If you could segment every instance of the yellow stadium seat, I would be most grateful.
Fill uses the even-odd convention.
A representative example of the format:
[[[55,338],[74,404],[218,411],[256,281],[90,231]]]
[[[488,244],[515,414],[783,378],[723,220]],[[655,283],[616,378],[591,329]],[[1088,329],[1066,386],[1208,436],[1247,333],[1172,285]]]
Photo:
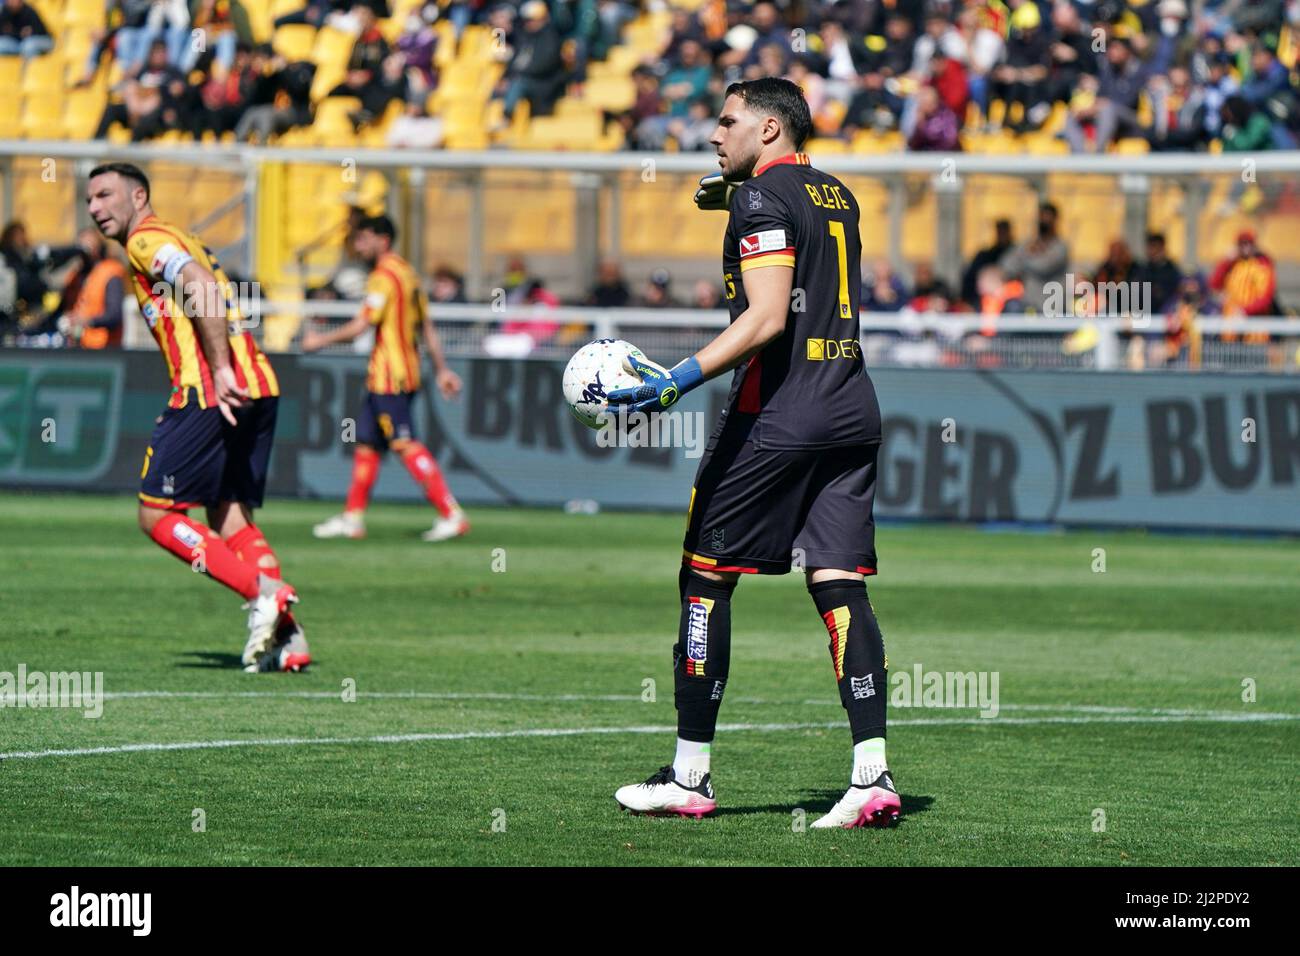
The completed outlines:
[[[435,30],[438,36],[438,40],[434,55],[434,65],[439,69],[443,69],[455,60],[457,52],[457,47],[453,25],[448,20],[440,20],[435,23]]]
[[[1148,153],[1150,148],[1147,140],[1135,137],[1119,139],[1112,146],[1110,151],[1116,154],[1126,156],[1142,155]]]
[[[0,57],[0,89],[10,91],[17,89],[21,81],[22,73],[22,59],[15,56]],[[13,97],[5,96],[6,100]]]
[[[18,139],[22,133],[22,125],[20,119],[20,104],[16,97],[0,98],[0,139]]]
[[[104,95],[98,90],[90,88],[71,91],[67,97],[63,114],[64,136],[69,139],[78,140],[90,140],[96,128],[104,107]]]
[[[353,47],[355,39],[350,33],[325,25],[316,34],[312,55],[312,59],[318,66],[345,68]]]
[[[68,0],[64,13],[64,26],[96,30],[105,28],[105,10],[106,4],[101,0]]]
[[[59,44],[63,57],[67,63],[81,69],[81,64],[85,63],[88,57],[92,43],[89,28],[69,26],[59,39]]]
[[[603,134],[600,116],[592,110],[584,114],[561,116],[539,117],[531,122],[526,138],[527,144],[533,148],[584,151],[594,149]]]
[[[276,29],[271,42],[275,50],[291,62],[311,60],[316,32],[315,28],[308,25],[287,25]]]
[[[64,17],[63,6],[63,0],[28,0],[29,5],[35,9],[52,34],[58,35],[58,27],[63,21]]]
[[[243,5],[248,16],[250,29],[255,43],[263,43],[269,40],[274,30],[272,13],[266,3],[252,3]]]
[[[812,138],[806,142],[803,151],[813,157],[820,155],[840,155],[849,153],[849,144],[841,140],[828,138]]]
[[[1064,140],[1040,132],[1039,133],[1029,134],[1023,138],[1028,151],[1032,155],[1070,155],[1070,145]]]
[[[46,93],[62,93],[65,86],[64,78],[65,60],[55,52],[26,61],[21,89],[23,94],[28,96]]]
[[[635,101],[636,92],[634,84],[624,77],[607,76],[599,79],[589,79],[584,86],[583,97],[586,102],[595,107],[611,112],[621,112],[630,108]]]

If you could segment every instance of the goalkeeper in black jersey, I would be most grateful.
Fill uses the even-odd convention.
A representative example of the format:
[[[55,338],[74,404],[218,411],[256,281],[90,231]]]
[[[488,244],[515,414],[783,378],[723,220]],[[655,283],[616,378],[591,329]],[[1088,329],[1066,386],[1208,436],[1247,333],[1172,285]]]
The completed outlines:
[[[896,820],[901,806],[885,758],[886,660],[883,642],[866,590],[864,577],[877,573],[872,510],[882,423],[874,388],[865,370],[858,332],[861,277],[858,203],[844,183],[812,167],[799,149],[812,131],[808,107],[797,85],[783,79],[765,78],[731,85],[712,142],[716,146],[722,175],[706,177],[696,198],[701,208],[728,208],[729,222],[723,245],[723,277],[732,323],[707,346],[671,369],[635,360],[643,385],[612,392],[608,401],[640,411],[664,410],[703,381],[735,369],[728,403],[711,436],[692,490],[680,583],[681,623],[673,658],[678,735],[675,760],[643,783],[619,788],[615,799],[629,811],[703,816],[717,808],[710,776],[710,750],[729,670],[731,597],[741,573],[785,574],[795,565],[805,569],[807,587],[830,636],[830,654],[855,745],[851,783],[844,797],[812,827],[887,825]]]

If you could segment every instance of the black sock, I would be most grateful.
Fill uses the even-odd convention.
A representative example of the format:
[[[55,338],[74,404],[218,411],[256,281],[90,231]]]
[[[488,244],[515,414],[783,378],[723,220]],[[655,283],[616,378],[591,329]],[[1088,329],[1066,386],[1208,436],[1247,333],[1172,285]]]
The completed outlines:
[[[729,669],[731,634],[730,598],[736,582],[715,582],[684,568],[679,579],[682,606],[678,641],[674,648],[675,705],[678,713],[678,735],[684,739],[703,743],[712,742]]]
[[[885,736],[887,681],[887,659],[881,634],[863,582],[854,580],[833,580],[810,585],[808,589],[825,624],[831,639],[829,645],[842,703],[847,712],[854,744],[873,738]]]

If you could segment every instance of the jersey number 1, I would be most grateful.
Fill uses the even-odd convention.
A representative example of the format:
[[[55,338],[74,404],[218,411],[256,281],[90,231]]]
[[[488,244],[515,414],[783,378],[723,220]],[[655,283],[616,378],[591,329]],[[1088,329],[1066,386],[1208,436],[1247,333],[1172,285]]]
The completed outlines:
[[[839,291],[839,307],[840,317],[846,319],[852,318],[852,310],[849,294],[847,252],[847,241],[843,222],[832,220],[827,223],[830,234],[834,238],[837,248]]]

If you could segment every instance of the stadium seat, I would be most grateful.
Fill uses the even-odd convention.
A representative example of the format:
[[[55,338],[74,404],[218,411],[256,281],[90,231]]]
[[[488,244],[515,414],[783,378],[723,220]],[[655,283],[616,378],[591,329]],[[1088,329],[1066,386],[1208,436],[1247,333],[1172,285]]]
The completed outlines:
[[[325,25],[316,33],[311,58],[319,68],[335,68],[345,71],[355,40],[350,33]]]
[[[77,27],[89,30],[102,30],[105,26],[105,10],[106,4],[101,0],[68,0],[64,12],[64,23],[66,27]]]
[[[0,98],[0,139],[18,139],[22,133],[22,129],[19,98],[11,96]]]
[[[60,52],[65,62],[78,71],[82,70],[82,65],[87,61],[93,41],[91,37],[89,28],[69,26],[59,39]]]
[[[65,135],[64,106],[62,99],[46,95],[33,95],[25,98],[22,113],[23,137],[34,140],[61,139]]]
[[[1149,152],[1150,148],[1148,141],[1144,139],[1135,137],[1129,137],[1118,140],[1112,144],[1110,151],[1116,154],[1126,156],[1143,155]]]
[[[830,138],[812,138],[806,142],[803,151],[814,158],[819,155],[842,155],[850,152],[849,144],[842,140]]]
[[[13,56],[0,57],[0,90],[9,91],[17,90],[21,82],[23,62],[21,58]],[[7,95],[6,99],[13,98]]]
[[[1030,155],[1070,155],[1069,143],[1052,135],[1041,132],[1028,134],[1024,138],[1024,143]]]
[[[28,0],[29,5],[34,8],[53,35],[57,36],[59,32],[58,28],[64,19],[64,0]]]
[[[327,146],[349,146],[355,144],[357,138],[353,123],[347,113],[361,109],[361,100],[351,97],[329,97],[319,102],[311,129],[320,144]]]
[[[625,77],[606,76],[598,79],[589,79],[583,89],[583,100],[590,105],[609,112],[621,112],[630,108],[634,104],[636,92],[634,84]]]
[[[558,115],[533,119],[526,138],[530,148],[581,151],[593,150],[604,132],[599,113],[590,111],[562,116]]]
[[[264,2],[247,4],[243,5],[248,15],[250,29],[255,43],[263,43],[269,41],[274,31],[273,16],[268,4]]]
[[[314,45],[316,29],[308,25],[287,25],[277,29],[272,39],[274,50],[291,62],[310,60]]]
[[[65,60],[56,52],[28,60],[24,68],[21,91],[26,96],[45,94],[61,94],[65,87]]]

